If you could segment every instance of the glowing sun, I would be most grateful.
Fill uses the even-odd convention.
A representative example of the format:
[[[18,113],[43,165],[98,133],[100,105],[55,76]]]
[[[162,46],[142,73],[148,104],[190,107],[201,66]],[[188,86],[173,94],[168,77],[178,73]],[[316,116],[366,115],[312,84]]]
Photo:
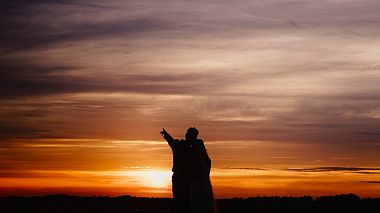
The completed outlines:
[[[146,186],[156,188],[165,188],[169,186],[170,186],[171,178],[172,173],[170,171],[156,170],[144,170],[146,171],[141,171],[141,182]]]

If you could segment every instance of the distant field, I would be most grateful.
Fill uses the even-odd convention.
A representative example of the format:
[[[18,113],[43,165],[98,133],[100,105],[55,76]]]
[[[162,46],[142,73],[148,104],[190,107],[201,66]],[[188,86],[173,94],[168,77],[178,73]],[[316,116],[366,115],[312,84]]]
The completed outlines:
[[[111,197],[84,197],[64,195],[51,195],[47,196],[25,197],[16,196],[0,197],[0,213],[30,212],[47,213],[62,213],[60,212],[81,213],[87,212],[96,213],[122,213],[169,213],[171,205],[172,199],[168,198],[144,198],[127,196]],[[361,198],[353,194],[345,194],[347,195],[326,196],[313,199],[311,196],[297,197],[261,197],[220,199],[216,200],[219,213],[237,213],[260,212],[276,213],[291,212],[309,212],[313,213],[322,212],[324,213],[329,212],[380,212],[380,198]]]

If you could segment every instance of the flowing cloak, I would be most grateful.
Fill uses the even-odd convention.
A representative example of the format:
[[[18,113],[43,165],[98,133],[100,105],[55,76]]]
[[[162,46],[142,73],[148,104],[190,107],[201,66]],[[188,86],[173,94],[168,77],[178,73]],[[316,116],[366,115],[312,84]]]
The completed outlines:
[[[214,205],[214,199],[212,187],[209,175],[210,175],[211,165],[211,160],[208,155],[202,140],[198,139],[196,143],[193,144],[192,151],[191,175],[190,182],[190,213],[214,213],[215,206]]]

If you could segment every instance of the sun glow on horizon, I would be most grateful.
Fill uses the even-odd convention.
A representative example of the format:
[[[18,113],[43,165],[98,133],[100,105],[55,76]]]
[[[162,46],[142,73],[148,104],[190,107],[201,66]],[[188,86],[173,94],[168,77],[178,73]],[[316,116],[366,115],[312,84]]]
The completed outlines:
[[[106,175],[117,177],[117,181],[113,183],[122,184],[126,184],[126,182],[132,183],[133,181],[137,185],[145,188],[166,189],[170,188],[170,182],[172,173],[168,168],[167,170],[163,169],[155,169],[148,167],[130,167],[130,170],[105,172]],[[124,179],[128,181],[120,181],[120,179]]]
[[[141,171],[141,175],[142,179],[141,180],[142,184],[148,187],[157,188],[169,188],[170,186],[170,182],[172,173],[168,171],[162,170],[150,170],[146,171]]]

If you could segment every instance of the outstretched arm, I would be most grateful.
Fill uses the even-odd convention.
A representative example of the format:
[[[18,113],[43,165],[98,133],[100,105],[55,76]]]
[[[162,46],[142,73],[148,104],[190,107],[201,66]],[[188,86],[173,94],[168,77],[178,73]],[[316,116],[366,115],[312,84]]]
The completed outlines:
[[[175,139],[164,129],[160,132],[163,137],[168,143],[171,147],[175,141]]]

